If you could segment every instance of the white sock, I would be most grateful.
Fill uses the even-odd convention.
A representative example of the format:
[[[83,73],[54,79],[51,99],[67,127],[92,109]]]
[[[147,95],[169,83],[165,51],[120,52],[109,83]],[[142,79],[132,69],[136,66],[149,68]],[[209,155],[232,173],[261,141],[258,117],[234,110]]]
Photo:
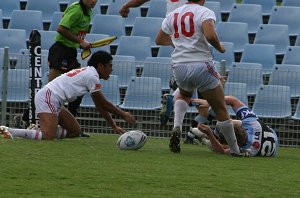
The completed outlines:
[[[187,112],[188,108],[188,104],[183,100],[179,100],[181,99],[177,100],[176,99],[174,106],[174,127],[175,127],[179,126],[181,131],[182,131],[182,126],[185,114]]]
[[[19,129],[9,128],[9,132],[14,136],[12,137],[21,137],[26,139],[30,139],[41,140],[42,138],[42,132],[38,131],[39,130],[25,129]]]
[[[57,139],[61,139],[65,138],[67,134],[67,130],[65,129],[59,125],[58,125],[56,133],[56,137]]]
[[[232,153],[239,154],[240,152],[240,150],[237,144],[236,136],[235,135],[232,120],[230,119],[222,122],[217,121],[217,127],[219,127],[220,131],[224,136],[227,143],[230,148],[230,152]]]

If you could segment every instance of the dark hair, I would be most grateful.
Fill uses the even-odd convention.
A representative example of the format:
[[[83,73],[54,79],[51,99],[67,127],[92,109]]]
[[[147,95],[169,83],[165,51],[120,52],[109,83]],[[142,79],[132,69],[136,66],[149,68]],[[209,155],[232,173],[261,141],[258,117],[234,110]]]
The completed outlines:
[[[94,53],[93,53],[88,62],[89,67],[90,66],[94,66],[96,68],[99,63],[103,64],[104,65],[106,64],[113,59],[110,53],[107,52],[102,50],[100,50],[98,51]]]
[[[79,3],[83,11],[84,15],[88,16],[88,12],[89,10],[88,9],[83,2],[83,0],[80,0]]]

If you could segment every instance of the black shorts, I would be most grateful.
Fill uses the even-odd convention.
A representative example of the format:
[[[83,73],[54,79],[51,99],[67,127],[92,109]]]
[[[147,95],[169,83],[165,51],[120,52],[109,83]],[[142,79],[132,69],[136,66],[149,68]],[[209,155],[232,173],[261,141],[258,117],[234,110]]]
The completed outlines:
[[[77,60],[77,51],[75,48],[71,48],[67,47],[60,43],[56,42],[50,47],[48,56],[48,60],[50,69],[56,69],[65,73],[73,69],[78,68],[80,67],[80,63]]]

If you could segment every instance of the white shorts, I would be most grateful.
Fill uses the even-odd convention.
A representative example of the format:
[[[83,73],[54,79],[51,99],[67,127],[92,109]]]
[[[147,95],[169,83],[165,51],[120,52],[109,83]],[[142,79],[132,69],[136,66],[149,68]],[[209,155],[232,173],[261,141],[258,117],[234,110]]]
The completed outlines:
[[[177,85],[186,91],[191,92],[195,89],[196,89],[200,92],[202,92],[216,88],[219,84],[220,83],[219,76],[219,75],[212,61],[209,61],[205,62],[194,62],[181,64],[177,64],[173,65],[173,72],[176,79],[176,83],[179,84]]]
[[[44,87],[38,91],[35,97],[35,101],[36,113],[49,113],[58,115],[61,110],[61,104],[56,95],[52,93],[52,92],[49,88],[45,87]]]

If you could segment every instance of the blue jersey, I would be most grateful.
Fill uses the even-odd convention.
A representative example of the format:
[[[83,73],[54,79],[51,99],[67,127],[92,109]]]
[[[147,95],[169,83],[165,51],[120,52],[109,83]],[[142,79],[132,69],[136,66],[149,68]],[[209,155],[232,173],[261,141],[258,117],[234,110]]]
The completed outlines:
[[[264,123],[259,120],[258,119],[254,112],[246,106],[242,106],[236,110],[236,115],[238,119],[242,121],[242,126],[246,131],[248,136],[246,145],[241,148],[242,149],[250,153],[251,156],[263,156],[272,157],[276,155],[277,154],[278,146],[278,138],[276,132],[271,128]]]

